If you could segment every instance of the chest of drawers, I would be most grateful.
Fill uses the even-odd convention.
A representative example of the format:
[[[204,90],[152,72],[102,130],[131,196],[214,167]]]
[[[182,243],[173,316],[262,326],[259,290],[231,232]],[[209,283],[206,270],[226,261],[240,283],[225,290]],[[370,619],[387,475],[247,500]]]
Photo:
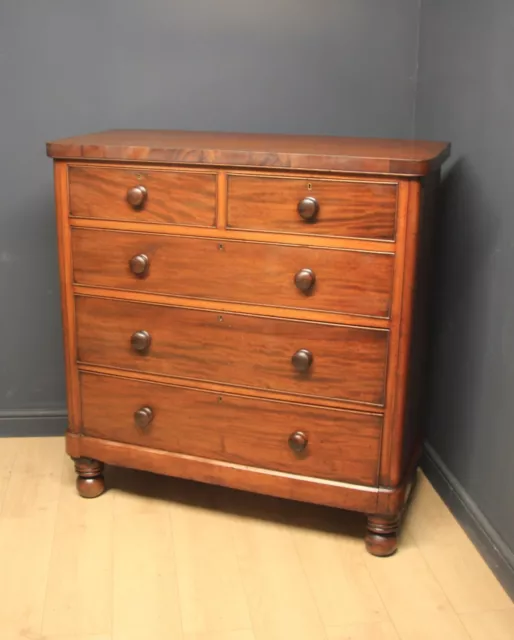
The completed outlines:
[[[434,201],[441,165],[450,153],[448,144],[297,136],[273,136],[157,131],[112,131],[49,142],[46,150],[54,161],[69,422],[66,450],[75,461],[79,494],[94,498],[104,492],[103,463],[125,466],[297,500],[362,511],[368,515],[367,549],[377,556],[395,552],[398,527],[420,453],[420,432],[416,415],[423,360],[423,325]]]

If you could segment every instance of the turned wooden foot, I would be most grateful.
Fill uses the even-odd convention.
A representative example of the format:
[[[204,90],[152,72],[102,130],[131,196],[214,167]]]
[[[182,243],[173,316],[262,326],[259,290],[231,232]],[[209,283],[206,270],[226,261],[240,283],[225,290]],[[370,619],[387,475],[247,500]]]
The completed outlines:
[[[103,463],[89,458],[78,458],[74,460],[77,477],[76,484],[77,490],[80,496],[86,498],[94,498],[102,494],[105,489],[105,484],[102,472],[104,467]]]
[[[397,549],[397,540],[400,521],[400,516],[387,516],[369,515],[367,522],[367,531],[365,539],[366,548],[369,553],[375,556],[384,557],[389,556],[395,553]]]

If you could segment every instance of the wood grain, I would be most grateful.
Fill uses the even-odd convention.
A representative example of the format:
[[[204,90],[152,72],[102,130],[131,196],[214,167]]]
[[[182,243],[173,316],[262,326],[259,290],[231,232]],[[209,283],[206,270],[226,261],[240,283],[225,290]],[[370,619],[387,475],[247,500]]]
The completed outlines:
[[[231,241],[219,242],[215,240],[117,232],[73,229],[72,242],[74,257],[74,280],[77,284],[143,292],[177,295],[190,298],[220,300],[303,309],[309,309],[379,317],[389,317],[392,286],[394,256],[386,253],[381,254]],[[294,276],[301,268],[310,268],[316,272],[316,285],[312,295],[303,294],[294,286]],[[149,257],[150,263],[148,277],[139,278],[131,274],[128,264],[131,257],[141,253]]]
[[[275,233],[259,231],[244,231],[224,228],[224,222],[222,210],[222,194],[219,193],[219,212],[217,228],[177,225],[173,227],[173,234],[178,236],[214,238],[220,240],[235,240],[255,242],[260,242],[326,248],[341,248],[360,251],[394,253],[396,249],[396,243],[392,241],[369,240],[350,238],[343,238],[285,233]],[[137,222],[114,221],[102,219],[76,218],[71,216],[70,223],[72,227],[92,229],[101,229],[117,231],[130,231],[140,233],[156,233],[164,235],[170,235],[170,226],[165,224]],[[219,189],[223,183],[221,179],[218,184]]]
[[[213,227],[215,223],[216,207],[216,177],[215,173],[154,170],[150,169],[116,168],[97,166],[70,166],[69,174],[70,212],[72,216],[116,220]],[[143,207],[136,209],[127,202],[127,192],[130,188],[143,185],[148,192]]]
[[[284,391],[302,396],[350,400],[383,406],[388,336],[388,331],[284,320],[271,318],[160,306],[78,296],[76,300],[77,321],[78,360],[85,363],[177,377],[240,385],[266,390]],[[313,353],[313,363],[308,373],[300,373],[292,366],[291,356],[302,347]],[[137,353],[130,346],[131,333],[144,329],[151,335],[151,346],[146,353]]]
[[[363,410],[381,417],[384,413],[384,409],[375,405],[363,404],[359,405],[354,402],[307,396],[302,396],[301,399],[295,394],[270,390],[257,389],[238,385],[234,387],[225,383],[207,382],[195,379],[179,378],[171,378],[167,376],[124,369],[118,369],[96,365],[80,363],[79,370],[84,372],[107,376],[118,375],[130,379],[162,384],[171,384],[183,388],[210,391],[220,394],[229,393],[236,393],[241,396],[293,403],[301,402],[303,405],[323,408],[346,409],[353,411]],[[70,452],[71,457],[76,457],[74,453]]]
[[[416,284],[416,257],[417,253],[421,189],[419,182],[402,183],[400,198],[398,233],[401,249],[396,255],[397,265],[394,284],[393,306],[388,373],[387,409],[384,424],[384,435],[382,445],[380,480],[382,485],[388,487],[396,487],[402,482],[405,471],[402,464],[410,459],[403,454],[403,441],[405,426],[406,395],[408,380],[411,343],[413,303]],[[415,432],[419,431],[419,423],[411,425]],[[413,443],[417,437],[414,432],[411,437]]]
[[[217,231],[219,230],[224,231],[227,225],[227,208],[228,204],[227,199],[228,195],[227,190],[228,185],[227,180],[227,174],[224,170],[217,173],[217,216],[216,223]]]
[[[81,411],[77,364],[76,363],[76,341],[75,310],[72,286],[73,286],[73,263],[69,220],[68,179],[67,167],[64,162],[56,161],[54,165],[54,179],[56,214],[61,302],[61,313],[63,328],[64,356],[66,379],[66,394],[68,414],[68,429],[73,432],[78,432],[81,424]]]
[[[56,159],[56,187],[70,426],[66,440],[70,455],[277,496],[364,511],[369,517],[368,547],[377,554],[393,551],[392,536],[407,498],[418,457],[420,437],[418,399],[424,361],[416,347],[426,316],[419,304],[423,267],[430,257],[425,220],[432,209],[422,191],[434,193],[441,164],[449,155],[450,145],[434,142],[224,133],[137,131],[107,131],[48,143],[47,153]],[[142,330],[151,332],[151,346],[144,354],[130,351],[130,335]],[[209,623],[203,628],[190,624],[188,636],[240,630]],[[291,356],[301,350],[310,368],[303,374],[292,368]],[[334,619],[330,633],[354,634],[345,621]],[[257,637],[280,628],[274,623],[257,629]],[[115,633],[126,634],[145,620],[140,618]],[[297,212],[301,200],[304,214],[313,218],[306,223]],[[306,293],[299,288],[316,281]]]
[[[76,295],[98,297],[111,299],[144,302],[160,306],[165,305],[186,308],[194,308],[218,311],[246,313],[252,315],[259,315],[265,317],[278,317],[286,319],[298,319],[299,314],[294,308],[264,307],[265,306],[233,302],[204,300],[200,299],[190,300],[180,297],[165,295],[109,289],[79,285],[74,285],[73,289]],[[357,321],[353,316],[347,314],[334,312],[327,316],[326,312],[313,310],[306,310],[301,312],[301,319],[323,323],[327,322],[343,324],[352,326],[357,322],[360,327],[387,329],[390,324],[389,319],[360,316]]]
[[[351,510],[370,512],[375,508],[377,496],[377,488],[282,472],[255,467],[250,469],[246,466],[211,459],[133,445],[87,436],[77,437],[69,433],[66,436],[68,452],[73,446],[77,448],[81,455],[101,459],[108,464],[142,470],[165,475],[188,479],[291,500],[309,502]]]
[[[424,175],[438,168],[450,154],[449,143],[406,140],[343,138],[323,136],[273,135],[232,133],[144,130],[112,130],[53,141],[47,144],[47,155],[56,158],[83,158],[93,160],[108,160],[243,166],[270,167],[277,169],[295,169],[373,173],[396,175]]]
[[[421,443],[411,454],[411,458],[408,466],[400,482],[393,487],[380,486],[376,506],[376,513],[383,516],[398,516],[402,514],[407,506],[413,494],[417,477],[417,468],[422,450]]]
[[[415,206],[420,206],[417,237],[413,244],[417,255],[412,259],[415,272],[415,284],[410,296],[411,332],[407,369],[408,373],[405,378],[405,401],[401,459],[397,459],[396,464],[400,470],[400,475],[405,474],[414,450],[421,451],[427,425],[426,418],[428,413],[429,391],[426,379],[429,363],[432,312],[431,308],[433,289],[436,284],[434,277],[434,241],[439,211],[437,204],[437,195],[440,183],[440,172],[434,172],[420,182],[420,194],[414,194],[411,217],[415,217]]]
[[[372,415],[245,398],[109,377],[81,374],[84,435],[239,464],[371,486],[376,480],[382,418]],[[302,455],[293,454],[288,445],[288,437],[296,430],[304,430],[308,437],[308,447]],[[154,417],[148,429],[142,430],[134,425],[134,412],[145,406],[151,407]]]
[[[243,230],[253,230],[328,236],[394,240],[397,190],[397,184],[389,182],[338,180],[229,175],[228,184],[228,227]],[[305,197],[316,198],[320,209],[313,223],[302,219],[297,210],[298,203]]]

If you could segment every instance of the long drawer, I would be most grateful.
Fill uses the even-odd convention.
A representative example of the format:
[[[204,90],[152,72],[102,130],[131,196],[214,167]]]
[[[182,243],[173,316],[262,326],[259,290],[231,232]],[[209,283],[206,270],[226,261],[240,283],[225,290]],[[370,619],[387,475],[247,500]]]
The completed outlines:
[[[69,172],[70,212],[72,216],[136,222],[175,224],[211,227],[215,225],[216,209],[216,173],[185,171],[104,167],[92,166],[71,166]]]
[[[305,396],[345,400],[383,405],[388,341],[388,331],[262,317],[119,301],[79,296],[76,300],[77,319],[78,357],[80,362],[150,373],[286,392]]]
[[[388,318],[391,307],[394,255],[390,254],[299,246],[132,233],[128,232],[81,229],[72,230],[74,280],[77,284],[203,299],[219,300],[272,306],[325,311]]]
[[[395,236],[397,197],[397,184],[390,182],[353,180],[318,179],[230,175],[228,179],[228,228],[342,237],[365,238],[393,241]]]
[[[303,475],[372,486],[376,484],[382,422],[381,416],[331,409],[324,409],[287,403],[245,398],[143,382],[86,374],[81,374],[83,433],[89,436],[228,462]]]

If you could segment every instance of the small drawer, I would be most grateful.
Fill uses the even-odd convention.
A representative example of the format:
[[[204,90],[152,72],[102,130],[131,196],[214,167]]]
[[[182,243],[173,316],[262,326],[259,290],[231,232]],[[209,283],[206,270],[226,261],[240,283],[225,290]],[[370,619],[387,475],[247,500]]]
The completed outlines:
[[[76,298],[78,360],[83,363],[191,379],[216,382],[313,397],[360,402],[383,406],[387,355],[388,331],[262,317],[83,297]]]
[[[214,173],[175,171],[148,169],[116,168],[97,166],[69,166],[70,216],[111,220],[211,227],[215,226],[216,208],[216,177]]]
[[[249,466],[371,486],[376,485],[382,423],[382,418],[376,415],[263,400],[84,373],[81,377],[83,434],[89,436]]]
[[[264,231],[393,241],[395,237],[397,198],[397,184],[391,182],[297,178],[231,175],[228,180],[228,228]]]
[[[388,318],[390,313],[394,264],[394,254],[259,243],[169,236],[127,232],[72,229],[74,280],[77,284],[176,296],[232,302]]]

